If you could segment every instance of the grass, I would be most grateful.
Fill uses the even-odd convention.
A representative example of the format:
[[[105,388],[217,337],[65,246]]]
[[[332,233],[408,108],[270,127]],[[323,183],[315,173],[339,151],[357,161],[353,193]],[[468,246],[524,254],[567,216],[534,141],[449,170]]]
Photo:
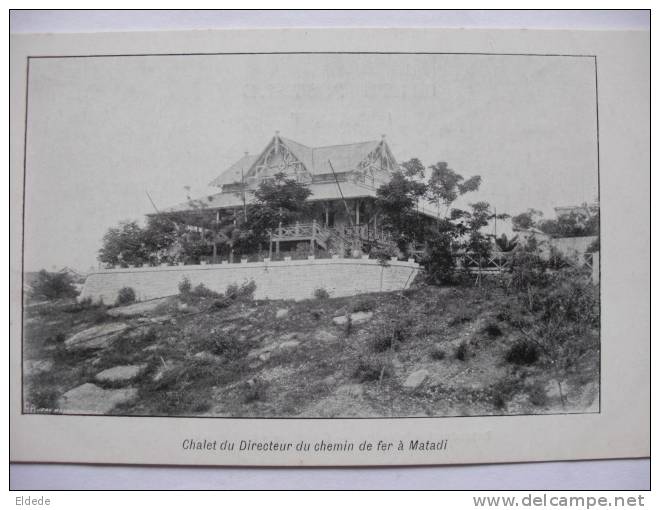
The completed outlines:
[[[492,288],[493,300],[480,299],[481,290],[471,287],[453,287],[449,294],[441,288],[427,286],[400,293],[386,293],[340,298],[311,299],[303,301],[252,301],[245,296],[251,291],[246,283],[246,290],[232,289],[232,297],[186,289],[186,301],[195,314],[177,310],[180,298],[173,298],[142,318],[115,318],[108,316],[104,306],[63,301],[26,308],[24,359],[49,360],[53,369],[25,377],[26,405],[50,410],[64,392],[88,381],[109,389],[118,385],[97,383],[93,377],[100,371],[119,365],[145,364],[147,369],[129,384],[139,391],[136,401],[116,407],[111,413],[126,415],[193,416],[202,414],[240,417],[335,416],[437,416],[495,414],[518,412],[512,402],[522,402],[528,412],[552,412],[560,408],[559,399],[545,395],[545,387],[551,379],[540,352],[537,361],[525,365],[527,347],[519,348],[515,330],[496,318],[497,310],[515,307],[514,297]],[[91,326],[109,321],[125,322],[131,325],[110,347],[96,352],[67,351],[63,340]],[[598,381],[598,344],[593,350],[584,352],[566,377],[573,387],[582,387]],[[412,394],[401,386],[409,374],[423,368],[432,374],[425,386]],[[371,320],[334,325],[332,318],[358,312],[372,312]],[[275,312],[282,307],[290,310],[286,317],[274,321]],[[150,316],[168,315],[168,320],[156,323],[148,322]],[[268,356],[249,354],[265,348]]]

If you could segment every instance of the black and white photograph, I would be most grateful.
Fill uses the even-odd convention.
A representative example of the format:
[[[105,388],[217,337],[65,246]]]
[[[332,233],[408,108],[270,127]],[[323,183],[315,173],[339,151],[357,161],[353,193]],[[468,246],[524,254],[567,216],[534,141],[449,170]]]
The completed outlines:
[[[27,65],[24,160],[22,414],[224,418],[409,418],[587,414],[601,411],[599,121],[597,61],[593,55],[408,52],[221,52],[204,54],[95,55],[31,56]]]

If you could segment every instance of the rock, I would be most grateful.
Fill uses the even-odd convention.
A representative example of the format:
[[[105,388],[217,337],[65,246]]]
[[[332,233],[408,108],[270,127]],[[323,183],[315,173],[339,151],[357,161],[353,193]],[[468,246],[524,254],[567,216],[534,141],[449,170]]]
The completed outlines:
[[[202,351],[195,354],[194,353],[194,358],[206,361],[214,361],[216,362],[221,361],[224,359],[222,357],[218,356],[206,351]]]
[[[373,317],[373,312],[356,312],[350,314],[352,324],[358,324],[369,320]],[[338,325],[342,325],[346,324],[347,320],[346,314],[341,316],[335,317],[332,320],[334,324]]]
[[[336,378],[335,377],[331,375],[326,377],[322,380],[322,383],[326,385],[326,386],[330,388],[334,386],[337,382]]]
[[[153,323],[163,323],[171,319],[171,315],[164,315],[160,316],[157,316],[149,318],[148,320]]]
[[[89,328],[74,335],[65,341],[65,345],[67,349],[98,349],[106,347],[120,334],[130,326],[124,323],[109,323]]]
[[[177,306],[177,310],[180,312],[188,314],[195,313],[199,313],[200,311],[197,307],[189,305],[186,303],[178,303]]]
[[[279,341],[283,341],[284,342],[292,340],[298,338],[299,334],[298,332],[292,332],[294,333],[289,333],[281,336],[279,337]]]
[[[229,333],[237,329],[237,326],[234,324],[230,324],[226,326],[225,326],[220,329],[223,333]]]
[[[546,384],[545,389],[547,397],[552,399],[556,398],[559,399],[560,397],[559,387],[556,379],[552,379]],[[565,399],[572,388],[568,383],[564,381],[561,386],[562,393]]]
[[[265,362],[269,360],[271,356],[271,352],[266,352],[259,354],[258,359],[263,362]]]
[[[52,370],[53,362],[49,360],[25,360],[23,364],[23,371],[25,376],[31,376],[42,372],[46,372]]]
[[[410,374],[407,378],[403,385],[404,388],[413,390],[416,389],[422,385],[429,375],[428,371],[424,369],[420,369]]]
[[[279,349],[291,349],[297,347],[300,343],[299,341],[293,340],[289,340],[291,341],[286,341],[281,343],[278,345]]]
[[[334,334],[326,330],[319,330],[313,335],[314,340],[322,342],[326,342],[328,343],[336,341],[338,339],[337,335]]]
[[[265,347],[257,349],[253,349],[248,352],[247,357],[249,359],[259,358],[260,360],[262,354],[267,354],[270,356],[271,351],[275,349],[276,346],[271,344]]]
[[[95,376],[96,380],[103,382],[124,382],[132,380],[140,374],[146,368],[147,364],[140,364],[138,365],[128,365],[116,366],[105,370],[99,373]]]
[[[91,383],[86,383],[65,393],[58,401],[58,409],[65,413],[106,414],[117,405],[131,401],[137,396],[138,391],[134,388],[115,389],[107,390],[101,388]]]
[[[289,315],[289,309],[287,308],[281,308],[276,311],[276,316],[275,314],[276,319],[280,319],[285,318]]]
[[[160,381],[166,374],[166,373],[170,371],[175,367],[174,363],[168,360],[168,361],[164,362],[164,364],[161,364],[158,370],[151,379],[155,382],[156,382]]]
[[[362,386],[358,384],[346,384],[337,388],[336,392],[338,395],[350,397],[355,398],[360,397],[364,394],[364,390]]]
[[[125,317],[139,315],[144,315],[144,314],[152,311],[162,304],[166,302],[168,298],[161,298],[147,301],[134,303],[129,305],[112,308],[107,311],[107,314],[116,317]]]

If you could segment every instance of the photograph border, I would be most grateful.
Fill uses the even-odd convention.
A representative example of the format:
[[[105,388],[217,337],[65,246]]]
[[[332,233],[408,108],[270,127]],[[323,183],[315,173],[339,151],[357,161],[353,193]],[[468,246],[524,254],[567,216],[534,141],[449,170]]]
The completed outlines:
[[[30,71],[30,60],[35,59],[74,59],[136,57],[209,56],[268,55],[450,55],[528,57],[581,58],[593,59],[595,82],[594,86],[596,135],[596,151],[597,199],[600,207],[601,193],[600,162],[600,135],[597,55],[592,54],[470,52],[393,51],[262,51],[258,52],[207,52],[96,54],[48,55],[26,55],[24,128],[23,139],[23,171],[21,233],[21,405],[20,414],[32,416],[59,416],[125,418],[164,418],[246,420],[366,420],[433,419],[492,417],[493,418],[558,416],[602,414],[602,285],[602,240],[601,242],[599,270],[599,298],[598,302],[599,316],[598,341],[598,411],[504,414],[486,414],[435,416],[364,416],[352,417],[336,416],[331,418],[323,417],[271,416],[211,416],[176,414],[172,415],[140,414],[131,414],[53,413],[25,412],[24,336],[25,306],[25,269],[24,265],[25,247],[25,226],[26,190]],[[598,227],[600,233],[602,219],[599,215]]]

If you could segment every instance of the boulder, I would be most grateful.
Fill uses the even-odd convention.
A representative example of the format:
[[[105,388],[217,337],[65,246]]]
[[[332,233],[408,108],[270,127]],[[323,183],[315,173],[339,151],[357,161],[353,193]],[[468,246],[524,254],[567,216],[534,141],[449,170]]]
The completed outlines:
[[[346,384],[337,388],[336,393],[338,395],[354,398],[360,397],[364,394],[364,390],[362,386],[358,384]]]
[[[327,343],[335,342],[338,338],[338,336],[331,332],[326,330],[320,330],[315,332],[313,338],[317,341]]]
[[[105,390],[91,383],[86,383],[65,393],[58,401],[58,407],[63,413],[76,414],[106,414],[113,409],[116,405],[128,402],[132,400],[136,397],[138,392],[136,388],[113,389]]]
[[[49,360],[25,360],[23,364],[23,372],[25,376],[31,376],[42,372],[46,372],[52,370],[53,362]]]
[[[248,352],[247,357],[248,359],[252,359],[257,358],[261,359],[263,355],[267,354],[269,356],[265,358],[267,359],[270,357],[270,353],[276,348],[276,345],[272,344],[265,347],[257,349],[253,349]],[[263,358],[262,361],[266,361]]]
[[[300,336],[298,332],[294,332],[292,333],[284,334],[279,337],[279,341],[285,342],[288,341],[296,339]]]
[[[404,388],[412,390],[416,389],[422,385],[425,381],[429,375],[428,371],[424,369],[420,369],[410,374],[407,378],[403,384]]]
[[[86,329],[74,335],[65,341],[65,347],[70,350],[95,349],[100,349],[108,346],[112,341],[129,327],[126,323],[108,323]]]
[[[95,377],[97,381],[104,382],[125,382],[133,379],[142,373],[147,366],[146,364],[140,364],[138,365],[126,365],[116,366],[105,370],[99,373]]]
[[[373,312],[356,312],[350,314],[352,324],[358,324],[370,320],[373,316]],[[338,325],[342,325],[346,324],[347,320],[346,314],[341,316],[335,317],[332,320],[334,324]]]
[[[116,317],[126,317],[139,315],[143,315],[154,310],[159,306],[167,301],[169,298],[162,298],[158,299],[154,299],[147,301],[134,303],[129,305],[112,308],[107,310],[107,314]]]
[[[289,309],[287,308],[280,308],[279,310],[278,308],[275,315],[276,319],[280,319],[288,317],[289,313]]]
[[[294,340],[290,340],[281,343],[278,345],[279,349],[291,349],[296,347],[301,343],[298,341]]]

